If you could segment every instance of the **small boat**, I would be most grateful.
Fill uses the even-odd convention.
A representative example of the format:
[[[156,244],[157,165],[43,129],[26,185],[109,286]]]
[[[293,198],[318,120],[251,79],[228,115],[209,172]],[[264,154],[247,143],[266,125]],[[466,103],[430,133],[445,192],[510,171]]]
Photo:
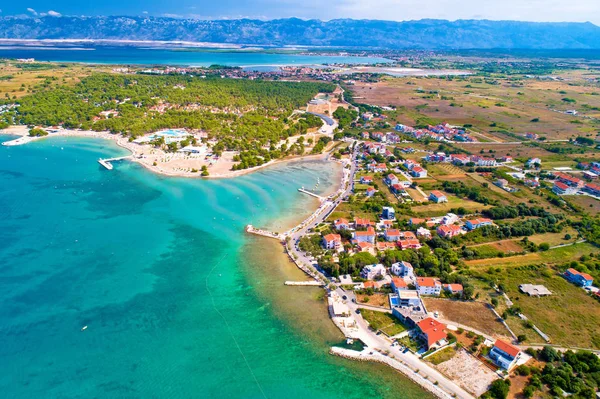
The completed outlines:
[[[81,329],[81,331],[85,331],[88,327],[87,324],[85,327],[84,325]]]
[[[352,338],[348,338],[346,341],[347,344],[350,345],[354,344],[354,340]]]

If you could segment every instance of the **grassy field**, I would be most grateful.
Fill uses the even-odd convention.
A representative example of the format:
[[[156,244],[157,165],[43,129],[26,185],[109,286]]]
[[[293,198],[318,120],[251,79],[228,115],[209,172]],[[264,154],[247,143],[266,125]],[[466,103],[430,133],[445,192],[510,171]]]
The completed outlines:
[[[435,365],[438,365],[453,358],[457,351],[455,347],[448,347],[426,358],[427,361]]]
[[[369,322],[370,326],[372,329],[381,331],[390,336],[393,336],[402,332],[406,330],[406,327],[395,317],[390,314],[383,312],[379,312],[365,309],[361,309],[361,314],[366,321]]]
[[[526,265],[530,265],[540,263],[545,263],[552,264],[561,263],[576,259],[585,254],[589,254],[598,251],[595,247],[587,243],[580,243],[578,244],[556,248],[541,252],[531,253],[509,257],[472,260],[464,262],[473,270],[484,270],[492,267],[509,268]]]
[[[453,300],[433,298],[423,298],[428,311],[436,311],[440,313],[440,317],[473,328],[489,335],[500,337],[507,337],[509,334],[505,327],[499,322],[486,303],[475,301],[469,301],[469,302]]]
[[[412,209],[417,216],[425,217],[438,216],[448,213],[453,208],[462,207],[472,212],[477,212],[490,207],[468,199],[464,199],[448,194],[448,203],[430,203],[426,205],[420,205],[412,207]]]
[[[20,68],[9,62],[6,64],[0,64],[0,97],[5,99],[7,95],[11,98],[15,97],[18,98],[28,94],[33,90],[67,84],[76,84],[84,77],[89,75],[93,72],[105,72],[110,71],[110,67],[91,67],[72,64],[49,64],[41,69],[26,69]]]
[[[583,211],[588,213],[593,216],[600,214],[600,201],[594,198],[588,196],[580,195],[574,196],[565,196],[569,201],[581,207]]]
[[[492,274],[483,271],[477,274],[481,278],[495,281],[503,286],[508,296],[537,327],[550,336],[553,344],[577,347],[592,348],[600,349],[600,307],[597,301],[592,298],[582,289],[570,283],[560,276],[558,271],[548,266],[540,265],[508,267]],[[533,330],[525,327],[523,321],[514,316],[510,316],[507,321],[517,334],[524,333],[527,337],[527,342],[534,343],[543,343],[542,338]],[[552,292],[552,296],[537,298],[522,294],[518,288],[523,283],[542,284]],[[498,310],[502,311],[502,305]]]

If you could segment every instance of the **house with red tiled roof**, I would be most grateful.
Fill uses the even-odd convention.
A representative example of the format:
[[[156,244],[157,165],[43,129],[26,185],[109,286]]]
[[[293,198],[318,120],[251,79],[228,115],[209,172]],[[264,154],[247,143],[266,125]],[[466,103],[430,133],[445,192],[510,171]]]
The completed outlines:
[[[392,241],[394,242],[399,240],[401,236],[401,232],[399,230],[395,229],[389,229],[384,232],[384,237],[386,241]]]
[[[479,219],[468,220],[465,224],[465,225],[469,231],[482,227],[492,225],[492,220],[487,218],[477,218]]]
[[[566,184],[560,181],[555,181],[552,190],[555,194],[560,195],[573,195],[577,193],[578,189],[579,188],[569,186]]]
[[[463,290],[463,286],[460,284],[452,283],[454,284],[443,284],[442,286],[444,290],[452,294],[462,294]]]
[[[369,184],[373,183],[373,177],[371,176],[362,176],[360,179],[360,183],[363,184]]]
[[[402,250],[411,249],[419,249],[423,246],[422,245],[418,239],[414,238],[410,238],[408,239],[404,239],[398,240],[397,244]]]
[[[355,231],[353,234],[353,239],[357,242],[355,243],[364,242],[368,242],[374,245],[376,236],[375,230],[371,227],[368,227],[366,231]]]
[[[437,231],[438,235],[444,238],[451,238],[456,236],[462,233],[462,229],[460,226],[454,225],[442,225],[438,227],[436,231]]]
[[[591,183],[587,183],[589,184],[586,184],[583,190],[584,191],[597,197],[600,197],[600,185]]]
[[[338,250],[342,248],[341,237],[339,234],[328,234],[323,237],[322,241],[323,245],[326,249],[329,249]]]
[[[408,285],[403,278],[396,277],[392,278],[392,279],[391,285],[393,290],[397,291],[401,290],[405,290],[408,289]]]
[[[377,242],[376,245],[376,249],[381,252],[384,252],[388,250],[394,250],[397,248],[395,242]]]
[[[421,295],[430,295],[439,296],[441,292],[442,286],[441,282],[437,278],[429,277],[417,277],[415,285],[417,289]]]
[[[355,228],[360,228],[371,227],[375,224],[369,220],[371,219],[355,218],[354,220]]]
[[[448,202],[447,196],[442,192],[438,190],[434,190],[430,193],[429,198],[429,200],[433,202],[438,203]]]
[[[581,188],[583,187],[585,183],[584,181],[580,179],[561,172],[555,172],[554,175],[558,181],[559,181],[571,187]]]
[[[506,342],[501,340],[497,340],[492,348],[489,353],[489,357],[500,367],[508,371],[516,364],[521,354],[520,349]]]
[[[573,268],[568,268],[564,274],[565,278],[569,281],[577,285],[584,287],[588,287],[592,285],[593,281],[593,277],[589,274],[580,272]]]
[[[373,187],[368,187],[366,191],[366,195],[369,197],[371,197],[378,191]]]
[[[424,341],[428,350],[431,349],[438,348],[447,344],[447,335],[445,331],[446,325],[430,317],[424,319],[417,323],[417,326],[420,332],[420,336]]]
[[[410,171],[411,176],[419,178],[422,178],[427,177],[427,171],[423,168],[420,166],[414,166]]]
[[[375,253],[375,247],[372,243],[366,242],[358,242],[357,245],[358,252],[367,252],[372,254],[373,256]]]
[[[350,228],[350,224],[348,220],[344,218],[341,218],[334,221],[334,225],[337,230],[347,230]]]

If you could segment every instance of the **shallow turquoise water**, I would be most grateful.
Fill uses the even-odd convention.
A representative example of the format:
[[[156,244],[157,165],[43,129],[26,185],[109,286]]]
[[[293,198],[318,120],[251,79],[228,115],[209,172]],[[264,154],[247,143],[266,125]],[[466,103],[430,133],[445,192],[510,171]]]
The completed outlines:
[[[275,297],[321,307],[314,297],[317,291],[281,291],[284,266],[275,248],[242,232],[247,223],[284,228],[282,220],[291,214],[300,217],[314,209],[314,200],[296,191],[300,185],[312,186],[319,177],[323,188],[331,185],[336,177],[330,164],[319,162],[293,162],[234,179],[211,181],[159,177],[128,161],[115,164],[114,171],[103,170],[95,161],[99,158],[118,155],[124,152],[107,141],[55,137],[19,147],[0,147],[0,393],[6,398],[213,398],[332,398],[389,397],[418,398],[427,396],[398,375],[377,367],[366,367],[326,355],[327,346],[339,337],[331,333],[329,321],[309,323],[281,310]]]

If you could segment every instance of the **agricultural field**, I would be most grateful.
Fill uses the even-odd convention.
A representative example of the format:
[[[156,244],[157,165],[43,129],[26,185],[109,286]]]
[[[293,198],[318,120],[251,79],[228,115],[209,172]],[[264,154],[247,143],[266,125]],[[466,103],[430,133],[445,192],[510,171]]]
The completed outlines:
[[[600,214],[600,202],[596,199],[589,196],[581,195],[577,195],[573,196],[564,196],[568,201],[582,208],[582,212],[588,213],[592,216],[596,216],[596,215]]]
[[[479,141],[514,141],[526,132],[533,132],[552,140],[564,140],[581,135],[586,136],[598,128],[598,120],[582,116],[595,116],[600,108],[600,97],[598,89],[586,79],[598,77],[597,73],[590,76],[572,73],[565,76],[562,81],[541,80],[513,75],[509,77],[501,75],[490,78],[475,76],[460,78],[416,77],[386,78],[377,83],[357,83],[352,89],[355,96],[362,98],[362,102],[382,106],[393,105],[398,108],[393,116],[398,122],[409,125],[447,123],[472,126],[472,130],[486,136]],[[564,111],[576,109],[580,115],[568,115]]]

